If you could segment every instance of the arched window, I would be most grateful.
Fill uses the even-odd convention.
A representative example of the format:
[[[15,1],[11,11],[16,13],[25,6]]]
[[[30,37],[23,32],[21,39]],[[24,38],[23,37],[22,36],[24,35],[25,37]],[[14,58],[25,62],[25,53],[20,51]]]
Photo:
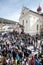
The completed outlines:
[[[24,19],[22,24],[24,25]]]
[[[39,27],[37,23],[37,29],[38,31],[38,27]]]
[[[24,14],[24,12],[21,13]]]
[[[1,24],[1,20],[0,22]]]
[[[26,22],[27,23],[28,23],[27,19]]]
[[[42,26],[41,24],[40,27],[40,31],[42,27]]]
[[[37,21],[37,22],[41,23],[41,20],[40,17]]]

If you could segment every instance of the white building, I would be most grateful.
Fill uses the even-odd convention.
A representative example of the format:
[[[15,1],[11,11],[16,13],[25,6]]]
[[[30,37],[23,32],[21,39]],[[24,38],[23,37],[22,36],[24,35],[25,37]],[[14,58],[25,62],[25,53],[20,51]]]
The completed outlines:
[[[24,26],[24,32],[26,33],[30,33],[28,34],[34,35],[38,33],[39,35],[40,33],[40,29],[42,28],[43,20],[43,14],[41,13],[39,14],[38,12],[34,12],[34,11],[28,9],[27,7],[23,7],[19,20],[19,23]],[[31,23],[32,23],[32,24],[31,25]]]

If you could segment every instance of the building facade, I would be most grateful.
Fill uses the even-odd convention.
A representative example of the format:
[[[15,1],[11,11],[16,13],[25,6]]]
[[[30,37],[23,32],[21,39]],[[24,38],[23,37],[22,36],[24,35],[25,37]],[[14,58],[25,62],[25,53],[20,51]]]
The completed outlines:
[[[35,12],[31,10],[30,11],[27,7],[23,7],[19,20],[19,23],[24,26],[24,32],[27,33],[32,34],[30,35],[40,34],[41,30],[42,32],[43,24],[43,14],[41,13]]]

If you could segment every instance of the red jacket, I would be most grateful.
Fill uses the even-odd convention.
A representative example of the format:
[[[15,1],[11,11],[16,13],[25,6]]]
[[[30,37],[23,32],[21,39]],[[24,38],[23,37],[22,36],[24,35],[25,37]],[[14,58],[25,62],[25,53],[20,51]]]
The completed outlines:
[[[30,60],[29,65],[35,65],[35,64],[34,60]]]

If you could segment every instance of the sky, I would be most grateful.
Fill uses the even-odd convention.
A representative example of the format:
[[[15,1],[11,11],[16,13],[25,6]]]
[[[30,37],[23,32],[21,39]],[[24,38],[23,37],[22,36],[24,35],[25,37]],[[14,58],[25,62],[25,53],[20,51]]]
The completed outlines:
[[[40,5],[42,9],[42,13],[43,11],[43,0],[0,0],[0,17],[3,18],[16,21],[19,22],[20,13],[21,13],[23,6],[24,6],[34,11],[36,11],[40,3]]]

